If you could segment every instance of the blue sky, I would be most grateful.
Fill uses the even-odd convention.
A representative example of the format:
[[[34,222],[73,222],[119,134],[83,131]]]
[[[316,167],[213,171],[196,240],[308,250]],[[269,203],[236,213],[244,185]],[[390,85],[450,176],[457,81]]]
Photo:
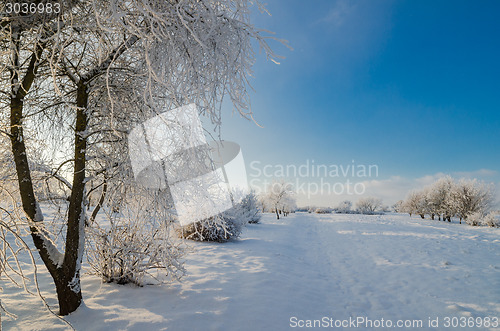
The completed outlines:
[[[294,51],[272,43],[278,53],[286,57],[277,66],[260,55],[254,69],[252,108],[256,119],[263,128],[231,114],[229,106],[225,111],[222,131],[224,139],[235,141],[241,145],[247,165],[251,177],[256,177],[255,165],[300,165],[306,163],[346,166],[352,164],[378,165],[378,176],[353,179],[367,183],[366,195],[379,195],[389,203],[402,199],[408,190],[426,185],[444,173],[460,176],[476,177],[489,182],[500,183],[500,19],[500,1],[392,1],[274,0],[266,5],[272,16],[254,13],[255,26],[276,32],[277,36],[288,40]],[[307,197],[298,193],[299,204],[334,205],[347,196],[332,194],[319,194]],[[345,182],[345,178],[330,178],[327,180]],[[319,177],[302,180],[318,181]]]

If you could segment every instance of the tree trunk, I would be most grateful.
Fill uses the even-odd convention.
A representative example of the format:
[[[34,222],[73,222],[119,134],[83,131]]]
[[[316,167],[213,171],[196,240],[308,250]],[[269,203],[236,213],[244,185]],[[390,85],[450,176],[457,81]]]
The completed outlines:
[[[82,301],[82,297],[80,285],[79,280],[79,270],[77,271],[77,275],[71,270],[67,270],[66,272],[62,272],[60,278],[55,282],[59,306],[59,314],[63,316],[67,315],[73,312],[80,306]],[[75,279],[77,279],[77,284],[75,283]]]
[[[75,129],[74,156],[74,171],[72,189],[70,200],[68,215],[66,242],[66,250],[63,263],[65,271],[63,277],[66,285],[60,288],[56,286],[58,290],[58,295],[61,315],[66,315],[77,309],[81,303],[82,299],[80,284],[80,269],[83,253],[85,240],[84,227],[86,220],[85,199],[85,172],[86,168],[87,128],[88,124],[87,107],[88,97],[87,84],[84,82],[78,85],[77,94],[77,112]]]
[[[76,263],[72,263],[73,267],[69,268],[72,247],[67,245],[63,263],[59,265],[60,261],[54,261],[54,257],[48,250],[48,237],[43,228],[43,216],[34,193],[33,184],[27,155],[23,129],[23,101],[33,82],[37,72],[37,64],[42,52],[42,48],[37,48],[36,52],[32,54],[25,76],[21,81],[18,73],[20,72],[19,56],[20,30],[14,34],[12,41],[13,52],[11,59],[11,84],[12,88],[10,104],[10,116],[11,144],[18,180],[19,188],[23,210],[30,222],[30,231],[34,244],[38,251],[42,260],[50,273],[56,286],[61,315],[65,315],[73,311],[80,305],[82,298],[79,283],[74,283]],[[68,223],[68,238],[71,238],[71,225]]]
[[[11,100],[11,140],[13,155],[17,173],[18,181],[23,208],[28,218],[34,223],[30,227],[31,235],[35,246],[39,252],[41,258],[52,277],[56,287],[61,315],[66,315],[74,311],[80,304],[82,299],[79,282],[70,288],[70,283],[74,280],[75,274],[76,263],[71,263],[72,268],[67,267],[70,261],[68,252],[71,252],[71,246],[66,245],[66,253],[64,261],[61,266],[57,265],[53,260],[47,248],[47,237],[43,230],[43,216],[40,210],[35,196],[24,141],[22,122],[22,117],[23,101],[15,98]],[[72,225],[68,223],[68,238],[71,238],[70,231]]]

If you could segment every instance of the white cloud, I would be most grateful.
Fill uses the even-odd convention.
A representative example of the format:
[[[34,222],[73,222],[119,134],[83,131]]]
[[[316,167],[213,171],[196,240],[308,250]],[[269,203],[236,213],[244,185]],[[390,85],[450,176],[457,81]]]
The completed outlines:
[[[477,178],[479,178],[492,177],[498,175],[498,171],[493,170],[489,169],[479,169],[479,170],[467,172],[457,172],[453,173],[453,176],[456,177]]]
[[[332,24],[336,26],[340,26],[344,24],[344,22],[348,21],[350,15],[356,6],[357,5],[353,2],[345,0],[338,0],[332,8],[328,12],[325,16],[318,21],[318,23],[325,23]]]
[[[412,179],[399,176],[394,176],[384,180],[374,180],[362,182],[366,188],[365,196],[373,196],[381,198],[387,204],[393,204],[398,201],[406,198],[409,192],[421,189],[426,186],[431,184],[444,175],[446,175],[442,173],[432,175],[428,175],[418,178]]]

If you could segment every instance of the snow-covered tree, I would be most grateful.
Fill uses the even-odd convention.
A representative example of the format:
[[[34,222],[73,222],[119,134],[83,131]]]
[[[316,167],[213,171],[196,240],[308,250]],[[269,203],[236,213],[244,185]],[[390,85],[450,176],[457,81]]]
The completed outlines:
[[[366,197],[358,200],[356,204],[357,211],[362,214],[372,215],[379,211],[382,206],[382,200],[378,198],[370,197]]]
[[[411,191],[408,195],[406,199],[405,199],[401,210],[407,213],[411,216],[414,214],[417,208],[419,198],[416,191]]]
[[[405,201],[403,200],[399,200],[392,206],[392,210],[398,213],[402,213],[405,212],[404,205]]]
[[[1,133],[9,137],[17,177],[20,200],[34,244],[55,283],[61,316],[73,312],[81,303],[80,271],[85,241],[85,224],[89,222],[87,207],[88,191],[105,193],[115,175],[130,176],[130,165],[124,158],[127,148],[125,137],[132,126],[163,111],[193,102],[217,127],[220,123],[220,107],[224,96],[228,96],[236,110],[246,116],[250,116],[247,89],[248,76],[254,59],[251,43],[255,39],[270,59],[275,57],[262,34],[249,23],[249,1],[241,0],[210,1],[206,0],[165,1],[72,0],[61,2],[61,12],[2,16],[0,23],[0,105]],[[52,147],[60,154],[50,169],[50,176],[62,178],[63,169],[72,174],[72,180],[65,183],[69,192],[65,226],[64,252],[51,240],[35,189],[36,185],[30,163],[29,145],[48,137],[56,144]]]
[[[284,216],[288,216],[290,213],[294,213],[297,207],[295,196],[293,191],[290,191],[288,195],[283,198],[280,205],[281,205],[280,210],[283,214]]]
[[[427,192],[423,191],[412,191],[409,195],[405,201],[403,208],[406,212],[410,214],[410,216],[413,214],[417,214],[423,219],[428,212],[429,211],[428,202]]]
[[[450,176],[446,176],[439,179],[433,184],[429,188],[427,191],[428,207],[432,219],[434,219],[435,215],[438,215],[440,221],[442,216],[444,220],[450,218],[453,213],[452,207],[450,204],[450,194],[453,188],[454,184],[453,180]]]
[[[473,214],[478,213],[486,214],[490,207],[493,197],[493,190],[492,186],[480,182],[475,179],[461,179],[453,188],[450,194],[451,203],[456,211],[460,221],[464,220],[467,221],[468,217]]]
[[[482,183],[474,179],[468,179],[462,178],[457,182],[448,175],[437,180],[436,182],[420,191],[411,192],[403,204],[403,210],[410,214],[419,214],[423,219],[427,213],[433,220],[436,214],[440,219],[451,221],[451,217],[458,217],[461,224],[462,220],[467,221],[470,215],[474,215],[474,219],[467,223],[478,225],[491,206],[493,198],[493,186]]]
[[[289,213],[294,211],[296,207],[296,203],[294,195],[291,184],[284,181],[285,180],[278,181],[276,180],[270,183],[261,197],[261,201],[263,201],[263,205],[267,207],[269,212],[275,212],[278,220],[280,216],[280,214],[286,217]]]
[[[347,200],[340,202],[338,205],[335,209],[336,212],[339,213],[350,213],[351,211],[352,206],[352,202],[348,200]]]

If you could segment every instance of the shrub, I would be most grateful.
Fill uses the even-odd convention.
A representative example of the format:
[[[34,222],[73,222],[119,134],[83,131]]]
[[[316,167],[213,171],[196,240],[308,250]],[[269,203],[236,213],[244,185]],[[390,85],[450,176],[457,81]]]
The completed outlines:
[[[175,243],[171,237],[172,221],[169,221],[169,211],[156,205],[157,201],[141,198],[132,204],[121,204],[119,213],[113,212],[116,206],[110,206],[102,209],[100,222],[92,222],[86,230],[87,238],[87,258],[91,269],[91,273],[100,276],[103,282],[123,284],[131,283],[141,286],[148,282],[152,281],[161,283],[166,281],[179,279],[185,273],[181,259],[184,253],[180,243]]]
[[[482,224],[486,226],[493,227],[500,227],[500,220],[495,212],[490,212],[489,214],[485,215],[485,216],[482,221]]]
[[[500,227],[500,221],[497,217],[497,215],[495,212],[491,212],[488,214],[478,212],[471,215],[466,219],[466,223],[472,226],[478,226],[480,225],[492,227]]]
[[[244,227],[248,223],[257,223],[260,219],[261,215],[255,203],[255,209],[253,204],[254,196],[247,195],[243,200],[232,208],[220,214],[201,221],[195,222],[177,229],[179,237],[196,241],[205,241],[224,242],[239,237]]]
[[[484,217],[485,216],[481,213],[478,212],[474,213],[466,218],[466,223],[469,225],[474,226],[478,226],[481,224]]]
[[[240,203],[241,205],[243,215],[241,216],[246,219],[249,224],[257,224],[261,220],[262,214],[259,207],[259,203],[255,194],[252,190],[249,194],[244,197]]]
[[[332,213],[332,209],[330,208],[317,208],[315,211],[315,213],[320,214],[327,214]]]

